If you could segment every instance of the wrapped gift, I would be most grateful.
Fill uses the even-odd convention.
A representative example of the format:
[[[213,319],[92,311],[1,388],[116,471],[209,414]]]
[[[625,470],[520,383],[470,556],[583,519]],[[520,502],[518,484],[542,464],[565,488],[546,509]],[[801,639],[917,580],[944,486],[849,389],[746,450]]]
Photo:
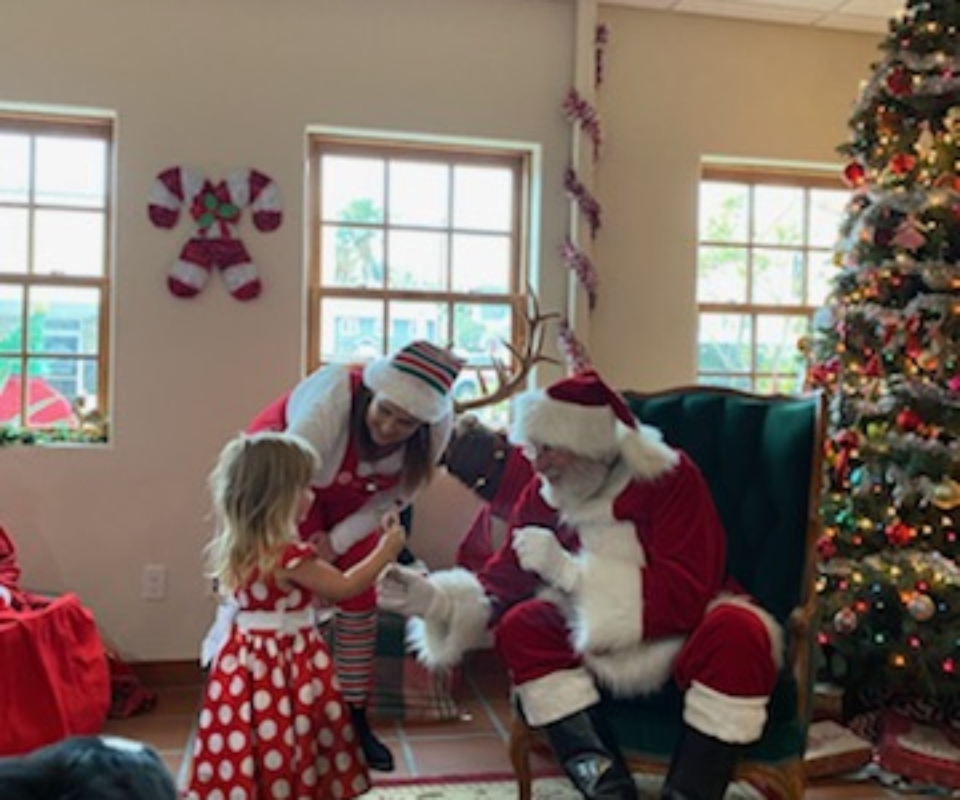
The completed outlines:
[[[884,716],[883,729],[878,754],[880,766],[887,771],[899,774],[913,781],[937,784],[945,787],[960,788],[960,749],[955,742],[955,738],[941,726],[917,722],[894,712],[889,712]]]
[[[858,770],[872,760],[873,750],[870,742],[833,720],[822,720],[811,723],[808,732],[808,741],[804,761],[805,772],[808,779],[820,778]]]

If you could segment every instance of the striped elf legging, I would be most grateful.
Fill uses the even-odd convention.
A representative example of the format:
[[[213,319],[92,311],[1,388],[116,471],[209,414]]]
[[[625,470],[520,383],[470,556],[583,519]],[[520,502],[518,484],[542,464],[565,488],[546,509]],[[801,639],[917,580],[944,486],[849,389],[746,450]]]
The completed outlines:
[[[338,608],[333,621],[334,652],[337,675],[345,701],[349,704],[357,706],[365,706],[372,684],[376,634],[377,609],[356,611]]]

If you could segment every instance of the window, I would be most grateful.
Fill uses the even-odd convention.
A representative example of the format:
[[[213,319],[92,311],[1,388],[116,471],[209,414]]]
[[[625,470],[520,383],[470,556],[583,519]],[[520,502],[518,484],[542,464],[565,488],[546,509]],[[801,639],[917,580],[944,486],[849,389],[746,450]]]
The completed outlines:
[[[424,338],[444,347],[450,345],[467,363],[452,392],[459,401],[478,396],[496,386],[495,359],[510,365],[512,357],[508,345],[519,346],[526,285],[525,252],[530,153],[516,149],[451,147],[407,141],[360,139],[317,134],[310,137],[311,200],[312,204],[309,317],[309,369],[331,362],[357,362],[394,350],[414,338]],[[505,403],[483,413],[490,423],[506,423]]]
[[[835,269],[832,253],[849,193],[831,173],[766,172],[706,166],[699,188],[698,272],[697,285],[698,317],[698,382],[766,393],[789,393],[803,389],[805,362],[797,344],[808,332],[813,314],[825,301]]]
[[[42,441],[46,439],[102,438],[103,431],[80,430],[83,418],[95,412],[104,419],[107,412],[107,326],[110,292],[110,189],[112,185],[112,123],[107,119],[0,114],[0,422],[5,440]]]

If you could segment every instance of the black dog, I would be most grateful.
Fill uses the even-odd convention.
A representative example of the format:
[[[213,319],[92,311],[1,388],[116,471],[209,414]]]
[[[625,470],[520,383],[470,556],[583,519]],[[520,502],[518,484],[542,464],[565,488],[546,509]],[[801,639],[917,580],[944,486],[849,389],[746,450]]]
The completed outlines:
[[[44,747],[24,756],[0,758],[0,799],[5,800],[177,800],[177,791],[173,778],[156,751],[147,745],[127,739],[104,736],[100,737],[75,737]]]

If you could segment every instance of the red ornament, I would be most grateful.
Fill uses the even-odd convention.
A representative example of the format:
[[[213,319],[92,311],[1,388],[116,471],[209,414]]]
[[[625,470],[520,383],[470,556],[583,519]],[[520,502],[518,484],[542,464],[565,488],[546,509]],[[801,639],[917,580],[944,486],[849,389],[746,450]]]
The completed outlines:
[[[917,161],[916,157],[905,153],[901,153],[894,156],[890,162],[890,167],[893,172],[898,175],[908,174],[915,168]]]
[[[843,176],[846,184],[854,188],[862,187],[866,182],[866,172],[862,164],[856,162],[852,162],[846,166],[843,172]]]
[[[887,88],[895,96],[904,96],[912,94],[913,85],[912,78],[909,72],[902,67],[897,67],[889,73],[886,79]]]
[[[910,543],[913,538],[913,529],[901,521],[897,521],[887,526],[885,530],[886,538],[891,545],[898,546],[904,546]]]
[[[827,536],[823,536],[818,539],[816,547],[820,560],[827,561],[833,557],[837,551],[836,545],[831,537]]]
[[[918,413],[910,409],[905,409],[898,414],[896,418],[896,423],[899,428],[906,432],[914,432],[919,428],[923,421]]]

